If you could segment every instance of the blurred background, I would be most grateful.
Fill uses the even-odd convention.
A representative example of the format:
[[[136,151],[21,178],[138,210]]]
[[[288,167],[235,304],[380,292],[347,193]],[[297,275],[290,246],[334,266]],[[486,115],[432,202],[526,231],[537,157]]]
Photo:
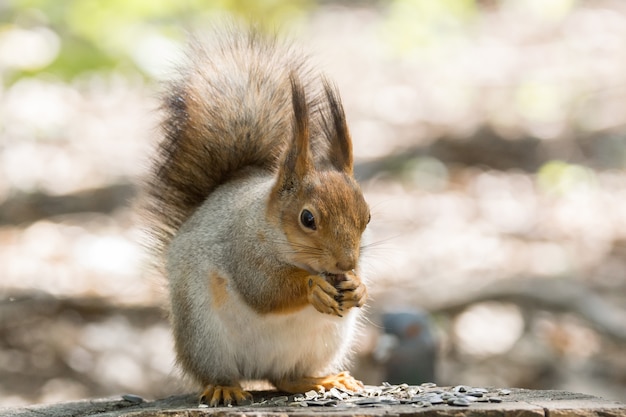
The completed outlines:
[[[357,171],[373,213],[367,269],[371,280],[368,318],[352,372],[372,385],[383,381],[571,390],[626,401],[626,31],[626,3],[620,0],[273,0],[167,1],[135,0],[5,0],[0,2],[0,405],[6,406],[104,396],[129,392],[152,398],[190,390],[178,380],[164,308],[166,296],[161,279],[149,273],[138,240],[140,232],[131,209],[136,180],[145,172],[147,158],[157,137],[159,81],[169,77],[189,31],[200,31],[232,15],[244,20],[261,20],[268,29],[279,28],[298,43],[340,87],[354,141]]]

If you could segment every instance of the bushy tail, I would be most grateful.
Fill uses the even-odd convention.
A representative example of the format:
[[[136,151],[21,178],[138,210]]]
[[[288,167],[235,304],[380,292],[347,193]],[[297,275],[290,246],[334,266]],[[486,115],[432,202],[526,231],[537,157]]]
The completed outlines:
[[[275,172],[283,148],[290,139],[292,122],[294,117],[291,99],[290,73],[297,73],[306,89],[310,83],[305,59],[291,48],[272,38],[267,38],[254,31],[243,32],[233,29],[215,35],[207,45],[195,39],[191,45],[186,64],[180,68],[178,79],[170,83],[162,101],[163,120],[162,127],[163,137],[156,151],[151,170],[143,190],[142,207],[151,241],[148,245],[160,256],[178,229],[205,200],[213,190],[244,168],[253,166]]]

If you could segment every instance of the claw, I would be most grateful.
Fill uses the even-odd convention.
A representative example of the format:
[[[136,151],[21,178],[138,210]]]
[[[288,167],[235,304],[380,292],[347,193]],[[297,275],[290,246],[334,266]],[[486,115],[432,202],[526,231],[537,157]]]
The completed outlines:
[[[343,308],[349,309],[355,307],[359,308],[363,306],[367,298],[367,289],[358,276],[351,274],[346,274],[347,279],[338,283],[337,287],[343,297],[340,304]]]
[[[251,403],[253,398],[249,392],[245,391],[239,386],[207,385],[200,397],[200,403],[209,405],[211,407],[216,407],[221,404],[225,406],[229,406],[233,404],[233,400],[238,405],[246,405]]]
[[[322,313],[342,317],[342,311],[339,302],[343,297],[336,288],[327,281],[324,276],[317,275],[309,277],[308,294],[308,300],[316,309]]]

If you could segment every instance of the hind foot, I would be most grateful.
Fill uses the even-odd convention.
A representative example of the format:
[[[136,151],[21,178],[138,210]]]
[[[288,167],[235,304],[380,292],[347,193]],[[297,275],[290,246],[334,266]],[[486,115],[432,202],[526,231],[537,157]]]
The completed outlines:
[[[233,404],[240,405],[248,405],[252,403],[252,396],[249,392],[245,391],[239,385],[233,386],[207,385],[200,397],[200,403],[208,405],[211,407],[216,407],[221,404],[225,406],[229,406]]]
[[[303,393],[311,390],[318,391],[326,391],[335,388],[356,392],[363,390],[363,383],[357,380],[346,371],[337,374],[324,377],[304,377],[292,380],[282,380],[274,382],[274,384],[278,390],[290,393]]]

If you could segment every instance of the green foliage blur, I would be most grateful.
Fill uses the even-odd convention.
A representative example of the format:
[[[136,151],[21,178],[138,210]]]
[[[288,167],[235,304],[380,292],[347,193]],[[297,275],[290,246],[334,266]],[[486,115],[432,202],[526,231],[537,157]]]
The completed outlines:
[[[238,20],[251,21],[270,28],[288,21],[296,20],[312,7],[311,0],[184,0],[63,0],[59,1],[39,0],[9,0],[7,5],[0,5],[0,50],[0,73],[5,84],[11,84],[21,77],[45,73],[67,82],[84,72],[119,70],[126,72],[134,71],[151,77],[149,49],[167,52],[176,44],[184,41],[185,31],[208,26],[207,22],[218,19],[225,20],[233,16]],[[18,46],[21,42],[40,51],[39,56],[31,56]]]
[[[165,54],[185,40],[186,32],[206,28],[214,21],[236,19],[254,23],[269,29],[290,27],[310,14],[320,5],[342,5],[349,8],[364,2],[375,6],[385,14],[384,37],[400,55],[418,54],[422,59],[432,59],[454,50],[454,46],[467,41],[484,5],[477,0],[376,0],[348,2],[305,0],[87,0],[6,0],[0,7],[0,74],[4,84],[11,84],[21,77],[46,73],[65,81],[70,80],[84,72],[118,70],[123,72],[134,71],[149,77],[154,76],[152,68],[155,50]],[[576,0],[496,0],[496,4],[549,20],[561,17],[574,7]],[[21,48],[20,44],[39,46],[38,58]]]
[[[117,70],[124,72],[135,71],[149,77],[154,76],[151,69],[150,55],[155,49],[167,53],[177,44],[183,42],[187,32],[208,27],[212,21],[235,19],[255,23],[270,30],[292,26],[315,10],[320,4],[354,6],[360,3],[306,0],[80,0],[7,0],[0,8],[0,74],[4,84],[11,84],[23,76],[49,74],[66,82],[85,72]],[[465,38],[472,21],[480,14],[477,0],[372,0],[365,2],[381,8],[386,16],[385,36],[400,54],[413,53],[418,47],[423,55]],[[18,45],[39,46],[40,57],[31,56]],[[548,3],[571,3],[573,0],[549,0]],[[533,5],[534,0],[520,0],[522,4]],[[7,49],[1,45],[11,43]]]

